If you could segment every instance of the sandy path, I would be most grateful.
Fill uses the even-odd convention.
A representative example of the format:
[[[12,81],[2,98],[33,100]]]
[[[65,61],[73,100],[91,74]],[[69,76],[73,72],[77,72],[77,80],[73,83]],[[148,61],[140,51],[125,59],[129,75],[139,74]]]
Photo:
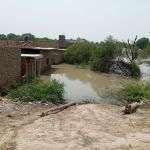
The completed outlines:
[[[16,103],[3,99],[2,101],[0,97],[0,150],[14,150],[16,146],[16,142],[15,139],[17,138],[18,132],[20,129],[27,125],[34,123],[34,121],[38,119],[39,118],[37,114],[39,114],[45,110],[49,109],[52,106],[50,105],[38,104],[26,103],[22,104],[20,103]]]
[[[132,115],[126,116],[121,115],[120,111],[120,107],[109,105],[99,105],[90,104],[86,105],[75,106],[70,108],[58,114],[54,115],[50,115],[46,117],[42,118],[37,117],[43,110],[47,110],[49,106],[27,106],[24,108],[24,112],[22,116],[18,114],[18,116],[14,117],[8,117],[3,118],[1,114],[5,113],[0,113],[1,119],[4,118],[0,125],[0,150],[51,150],[63,150],[61,149],[70,150],[131,150],[149,150],[150,144],[150,111],[145,111],[142,113],[137,113]]]

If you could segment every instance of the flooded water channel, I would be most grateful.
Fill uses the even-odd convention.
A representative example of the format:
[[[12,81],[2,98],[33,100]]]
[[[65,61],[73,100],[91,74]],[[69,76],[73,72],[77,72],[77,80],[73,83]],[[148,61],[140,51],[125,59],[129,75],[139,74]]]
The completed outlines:
[[[51,77],[47,75],[41,77],[42,79],[43,80],[47,82],[50,78],[52,79],[56,79],[59,81],[64,83],[65,91],[65,99],[71,101],[90,100],[102,100],[102,92],[106,89],[119,87],[118,86],[126,79],[121,77],[117,75],[106,74],[98,73],[91,71],[88,69],[79,69],[75,66],[66,64],[60,64],[62,65],[53,66],[53,70],[51,76]]]
[[[142,65],[141,63],[140,67],[142,74],[142,80],[148,81],[149,80],[150,82],[150,59],[146,60],[143,60]]]
[[[125,81],[129,80],[128,78],[119,76],[120,75],[108,74],[94,72],[88,69],[80,69],[75,66],[66,64],[60,64],[62,65],[53,66],[52,72],[51,76],[47,75],[43,75],[41,78],[45,81],[48,82],[50,78],[52,79],[56,79],[59,81],[64,83],[65,91],[65,99],[69,101],[73,101],[90,100],[99,100],[103,101],[104,99],[103,94],[106,89],[110,89],[117,88]],[[140,67],[142,71],[143,77],[142,79],[144,80],[149,78],[150,76],[150,66],[148,63],[144,62]],[[107,101],[106,98],[105,96],[105,101]]]

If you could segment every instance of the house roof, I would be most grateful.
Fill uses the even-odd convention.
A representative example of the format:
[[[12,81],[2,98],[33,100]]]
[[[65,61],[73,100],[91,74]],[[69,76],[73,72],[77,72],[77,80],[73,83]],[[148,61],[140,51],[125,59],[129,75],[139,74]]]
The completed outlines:
[[[48,51],[55,50],[65,51],[65,49],[61,49],[49,47],[50,48],[38,47],[25,47],[22,49],[26,49],[39,50],[44,50]]]
[[[29,49],[31,49],[44,50],[57,50],[57,48],[53,48],[49,47],[51,48],[38,47],[32,47]]]
[[[28,58],[40,59],[44,57],[43,56],[42,54],[21,54],[21,57]]]

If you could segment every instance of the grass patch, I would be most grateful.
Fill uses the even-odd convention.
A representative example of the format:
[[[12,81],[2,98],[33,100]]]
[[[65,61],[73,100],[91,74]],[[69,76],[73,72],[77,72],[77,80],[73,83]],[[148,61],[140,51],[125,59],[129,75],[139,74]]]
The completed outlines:
[[[132,82],[124,84],[122,88],[117,91],[116,94],[119,98],[119,99],[126,100],[131,103],[132,102],[138,102],[148,100],[150,100],[150,83],[139,82],[137,81],[132,81]]]
[[[140,68],[136,63],[132,63],[132,65],[131,63],[129,69],[130,71],[131,77],[137,79],[139,79],[141,76],[141,72]]]
[[[55,80],[52,80],[48,83],[44,83],[40,81],[34,81],[31,83],[22,85],[14,89],[11,89],[8,93],[7,97],[10,99],[17,101],[23,101],[27,102],[38,101],[57,103],[63,103],[64,101],[64,85]]]

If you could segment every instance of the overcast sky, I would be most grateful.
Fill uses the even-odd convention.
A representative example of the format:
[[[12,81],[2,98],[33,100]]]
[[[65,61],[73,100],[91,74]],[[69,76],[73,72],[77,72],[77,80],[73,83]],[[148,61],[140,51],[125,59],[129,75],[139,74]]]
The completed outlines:
[[[67,38],[75,38],[80,37],[95,41],[99,41],[103,40],[106,36],[111,35],[118,39],[123,40],[129,38],[133,38],[136,34],[140,37],[145,36],[150,38],[150,0],[0,0],[0,33],[13,33],[20,34],[30,32],[38,36],[46,36],[52,38],[56,38],[60,34],[65,34]]]

